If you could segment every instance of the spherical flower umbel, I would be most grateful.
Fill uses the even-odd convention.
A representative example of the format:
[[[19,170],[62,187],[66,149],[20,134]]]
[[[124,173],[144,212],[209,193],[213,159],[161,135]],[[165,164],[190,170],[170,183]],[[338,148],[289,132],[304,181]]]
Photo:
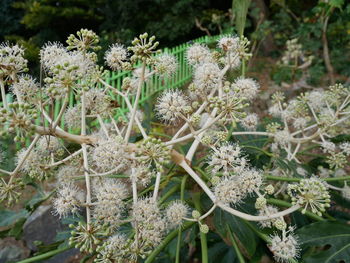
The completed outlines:
[[[46,70],[50,70],[53,66],[55,66],[57,62],[57,58],[67,54],[67,49],[60,43],[56,42],[52,43],[50,42],[45,45],[45,46],[41,48],[40,53],[40,61]]]
[[[285,263],[290,262],[291,258],[292,259],[298,258],[300,249],[298,244],[297,239],[293,234],[291,229],[288,231],[284,230],[283,229],[281,237],[279,234],[275,234],[271,236],[270,244],[269,247],[275,258],[277,262],[280,262]]]
[[[127,160],[124,158],[125,154],[123,144],[123,140],[118,137],[114,138],[111,138],[107,140],[103,140],[93,149],[92,156],[93,164],[100,170],[104,172],[109,171],[118,167],[121,169],[126,163]]]
[[[64,115],[65,125],[66,123],[67,127],[72,129],[75,128],[79,128],[81,125],[81,106],[79,105],[75,105],[77,106],[67,108],[67,109]]]
[[[216,63],[212,63],[208,62],[200,65],[196,68],[194,75],[194,84],[198,90],[199,90],[206,93],[217,87],[217,86],[220,82],[221,78],[221,72],[219,67]]]
[[[310,206],[311,211],[317,215],[321,216],[325,209],[325,208],[330,207],[330,195],[325,184],[319,179],[313,177],[309,179],[303,179],[297,184],[292,184],[288,186],[288,193],[291,198],[293,205],[299,205],[303,207],[302,213],[305,213],[306,209]]]
[[[177,61],[175,57],[175,56],[168,54],[163,54],[161,55],[155,59],[155,62],[154,67],[157,74],[163,77],[167,77],[170,76],[176,72],[178,65]]]
[[[187,216],[189,208],[185,204],[179,201],[174,201],[167,207],[166,212],[166,218],[168,223],[171,228],[174,228],[179,226],[182,224],[183,218]]]
[[[0,45],[0,78],[8,79],[9,78],[13,78],[19,73],[28,71],[27,65],[27,61],[24,57],[24,50],[21,46],[17,45],[12,46],[8,43],[4,43]]]
[[[57,189],[57,196],[53,201],[54,213],[60,216],[61,217],[65,217],[69,215],[71,213],[77,213],[84,200],[84,193],[76,186],[72,183],[66,183],[62,185]]]
[[[227,204],[232,204],[236,205],[237,204],[243,199],[247,196],[246,189],[241,188],[241,184],[240,183],[239,178],[233,177],[223,177],[217,185],[215,185],[214,189],[214,193],[217,200],[218,201],[224,204],[229,205]]]
[[[226,176],[232,172],[236,172],[241,171],[245,168],[247,164],[247,160],[242,155],[241,149],[239,145],[235,144],[224,143],[221,146],[214,148],[212,154],[209,156],[208,161],[209,168],[211,168],[214,173],[222,172]]]
[[[235,51],[239,46],[239,37],[222,37],[218,42],[218,47],[224,51]]]
[[[126,185],[125,185],[117,180],[109,178],[111,179],[105,179],[100,183],[96,185],[93,189],[94,196],[99,204],[94,207],[94,216],[96,220],[101,221],[105,223],[110,223],[111,225],[116,227],[120,220],[121,216],[124,206],[123,201],[128,195],[128,191]]]
[[[117,70],[121,70],[125,67],[128,56],[128,53],[126,49],[122,45],[118,44],[113,44],[105,54],[105,57],[106,63],[111,69],[115,71]]]
[[[190,65],[195,65],[206,62],[210,62],[213,61],[210,51],[206,46],[196,43],[187,49],[186,56],[187,60]]]
[[[189,106],[188,98],[180,91],[178,90],[172,91],[174,90],[164,91],[163,93],[158,99],[158,101],[155,108],[158,114],[157,114],[159,118],[167,122],[174,122],[182,116],[184,116],[186,108]]]
[[[20,101],[24,101],[31,104],[37,104],[40,98],[39,96],[40,94],[40,89],[38,83],[29,75],[21,75],[18,79],[11,87],[12,91],[16,95],[18,100]]]
[[[254,80],[250,78],[245,78],[241,77],[237,79],[236,79],[234,83],[233,84],[234,88],[238,95],[247,99],[247,100],[251,100],[255,98],[256,97],[260,87],[258,83]]]
[[[241,122],[240,122],[243,127],[248,130],[255,130],[257,126],[258,122],[258,118],[257,114],[253,113],[248,115],[243,119],[241,119]]]

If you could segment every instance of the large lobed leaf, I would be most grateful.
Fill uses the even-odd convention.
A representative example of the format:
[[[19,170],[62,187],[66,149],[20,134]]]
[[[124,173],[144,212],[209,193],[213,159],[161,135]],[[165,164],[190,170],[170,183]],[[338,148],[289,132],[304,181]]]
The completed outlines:
[[[323,222],[319,222],[308,225],[298,230],[297,233],[302,248],[307,248],[311,246],[321,248],[321,249],[314,253],[305,256],[304,262],[309,263],[329,263],[350,262],[350,226],[343,224],[335,222],[329,222],[325,221]]]

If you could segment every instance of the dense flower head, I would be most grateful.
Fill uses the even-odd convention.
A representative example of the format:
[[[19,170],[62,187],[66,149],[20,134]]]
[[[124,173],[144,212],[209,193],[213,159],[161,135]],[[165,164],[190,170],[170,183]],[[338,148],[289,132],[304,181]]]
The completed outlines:
[[[138,157],[140,157],[140,162],[145,165],[155,165],[157,169],[161,169],[161,165],[168,163],[170,159],[170,150],[161,140],[154,138],[148,138],[138,145],[137,154]]]
[[[126,67],[127,65],[128,53],[126,49],[122,45],[118,44],[113,44],[105,54],[105,57],[106,63],[112,70],[117,71],[115,70],[120,70]]]
[[[58,155],[59,156],[63,154],[63,148],[61,143],[58,138],[53,136],[45,135],[40,138],[37,143],[37,150],[43,154],[52,154],[57,156]]]
[[[224,51],[234,51],[238,48],[239,44],[239,37],[222,37],[218,42],[218,47]]]
[[[166,77],[173,75],[176,71],[178,66],[178,64],[175,56],[168,54],[163,54],[156,58],[154,66],[156,72],[159,76]]]
[[[322,215],[326,208],[330,206],[330,195],[325,184],[320,180],[313,177],[309,179],[303,179],[297,184],[292,184],[288,186],[288,193],[292,200],[293,205],[297,204],[303,207],[302,213],[305,213],[306,209],[310,207],[311,211],[319,215]]]
[[[6,43],[2,43],[0,46],[0,77],[6,79],[10,78],[14,80],[14,79],[18,73],[24,72],[28,71],[27,65],[27,61],[24,57],[24,50],[21,46],[17,45],[15,45],[11,46],[10,44]]]
[[[250,78],[246,78],[240,77],[236,79],[233,85],[238,95],[247,99],[250,100],[254,99],[257,95],[258,92],[260,88],[259,84],[254,80]]]
[[[40,98],[39,96],[40,94],[40,89],[38,83],[29,75],[20,75],[18,78],[17,82],[13,82],[15,83],[11,86],[12,92],[16,95],[18,100],[20,101],[24,101],[31,104],[37,104]]]
[[[194,75],[194,84],[196,88],[205,93],[209,91],[210,93],[210,91],[218,86],[221,80],[220,69],[216,63],[207,62],[200,65],[196,68]]]
[[[126,235],[119,233],[117,233],[107,239],[103,244],[99,246],[96,250],[98,253],[97,257],[94,262],[96,263],[117,262],[125,262],[127,259],[130,252],[128,246],[128,240]]]
[[[208,164],[214,173],[222,172],[224,175],[228,175],[233,172],[239,172],[243,170],[247,166],[247,162],[246,158],[242,156],[242,152],[239,145],[235,144],[224,143],[220,146],[213,148],[213,152],[208,158]]]
[[[253,113],[248,115],[244,118],[240,120],[242,121],[240,122],[243,127],[248,130],[255,130],[257,126],[258,122],[258,118],[257,114]]]
[[[101,114],[99,115],[108,114],[109,111],[110,113],[110,100],[111,100],[110,96],[107,96],[102,89],[94,88],[92,89],[91,89],[85,93],[86,101],[86,108],[89,112],[91,114]]]
[[[189,209],[187,205],[182,202],[178,201],[174,201],[167,207],[166,212],[166,218],[168,223],[171,228],[173,228],[177,227],[181,225],[184,217],[186,217],[189,211]]]
[[[124,206],[123,201],[128,195],[128,193],[126,185],[114,179],[104,179],[101,183],[97,183],[93,189],[94,195],[99,205],[94,207],[94,218],[99,221],[106,223],[110,223],[115,228],[119,223]]]
[[[234,177],[223,177],[217,185],[215,185],[214,189],[214,193],[217,200],[225,204],[237,204],[247,196],[245,189],[242,189],[240,183],[239,179],[238,179]]]
[[[117,137],[106,140],[100,141],[98,145],[93,149],[92,156],[93,163],[97,168],[103,172],[109,171],[117,167],[123,168],[127,161],[124,157],[125,155],[122,138]]]
[[[84,193],[76,186],[72,183],[66,183],[62,185],[57,189],[57,197],[53,200],[54,213],[60,216],[61,217],[65,217],[72,213],[77,213],[84,200]]]
[[[212,62],[212,58],[210,52],[210,50],[205,46],[197,43],[188,48],[188,49],[186,53],[186,57],[189,64],[192,65],[196,65],[202,63],[208,62]]]
[[[189,106],[188,98],[180,91],[178,90],[170,90],[162,93],[162,94],[158,99],[158,101],[155,108],[158,114],[157,114],[159,118],[167,122],[174,122],[180,118],[180,116],[185,116],[186,114],[186,110]]]
[[[292,232],[292,230],[288,230],[290,231],[283,231],[281,236],[277,233],[271,236],[270,245],[269,247],[275,258],[277,262],[290,262],[291,258],[292,259],[298,258],[300,249],[298,244],[298,240],[297,239]]]
[[[50,43],[52,42],[49,42],[43,46],[40,51],[40,61],[46,70],[49,70],[56,65],[57,62],[57,58],[62,56],[67,55],[67,49],[60,43],[56,42]]]
[[[44,169],[45,165],[49,164],[51,160],[51,156],[44,153],[35,149],[34,148],[27,156],[20,170],[23,174],[27,174],[30,177],[34,179],[40,180],[44,180],[49,174],[48,175],[48,170]],[[22,161],[26,155],[26,148],[22,149],[22,150],[17,152],[16,164],[18,165],[18,164],[22,162]]]
[[[81,126],[81,106],[80,104],[76,105],[77,106],[67,108],[64,114],[64,118],[66,126],[69,128],[77,128]]]
[[[137,225],[139,237],[142,241],[145,251],[147,248],[151,249],[162,241],[164,234],[166,230],[166,220],[162,216],[162,214],[157,204],[153,199],[148,197],[148,198],[139,199],[136,203],[133,204],[132,215]]]

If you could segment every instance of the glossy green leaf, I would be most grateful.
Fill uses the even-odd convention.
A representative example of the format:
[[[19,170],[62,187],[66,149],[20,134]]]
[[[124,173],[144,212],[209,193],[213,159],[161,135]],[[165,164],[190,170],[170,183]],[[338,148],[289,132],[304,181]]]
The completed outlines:
[[[304,227],[298,230],[297,234],[299,238],[300,244],[303,248],[314,247],[322,248],[309,255],[305,256],[304,262],[309,263],[330,263],[349,262],[350,256],[350,226],[348,225],[335,222],[329,222],[318,222]]]
[[[220,209],[216,209],[214,216],[214,224],[218,233],[225,238],[227,234],[226,224],[228,224],[233,234],[237,237],[239,242],[243,245],[248,254],[251,256],[255,253],[257,242],[256,237],[252,230],[245,224],[243,220],[228,213]]]
[[[0,213],[0,227],[10,226],[11,225],[18,221],[19,219],[28,217],[29,213],[28,211],[23,209],[18,212],[6,210],[1,210]]]

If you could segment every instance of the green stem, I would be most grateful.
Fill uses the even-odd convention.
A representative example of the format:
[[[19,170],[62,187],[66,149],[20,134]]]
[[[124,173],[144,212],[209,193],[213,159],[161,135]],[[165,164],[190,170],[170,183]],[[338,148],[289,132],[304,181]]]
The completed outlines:
[[[234,237],[228,224],[226,224],[226,226],[229,238],[233,246],[237,256],[240,263],[245,263],[244,257],[243,256],[239,249],[238,245]]]
[[[202,251],[202,263],[208,263],[208,253],[207,238],[205,233],[203,233],[200,230],[201,253]],[[200,195],[200,193],[195,193],[193,197],[194,205],[195,205],[195,209],[201,212]]]
[[[281,181],[292,182],[300,182],[301,179],[299,178],[288,177],[284,177],[274,176],[267,175],[263,177],[267,180]]]
[[[180,258],[181,244],[182,232],[181,225],[178,230],[177,248],[176,249],[176,258],[175,262],[178,263],[180,263]],[[182,179],[181,183],[180,192],[180,196],[181,202],[184,202],[184,197],[186,182],[188,178],[189,175],[187,173]]]
[[[268,203],[283,207],[290,207],[293,205],[288,202],[272,198],[270,198],[266,200]],[[325,221],[325,219],[311,212],[307,211],[305,211],[305,215],[317,221]],[[301,210],[303,209],[299,209],[299,211]]]
[[[301,179],[304,179],[302,178],[285,177],[273,176],[268,175],[264,177],[266,178],[264,179],[269,180],[280,181],[293,182],[300,182]],[[330,182],[345,181],[350,180],[350,176],[345,176],[343,177],[336,177],[326,178],[322,178],[323,181]]]
[[[17,263],[23,263],[38,262],[38,261],[46,259],[55,255],[63,252],[69,249],[71,249],[71,247],[62,247],[64,248],[59,248],[55,250],[53,250],[43,254],[29,258],[16,262]]]
[[[145,263],[149,263],[153,262],[158,254],[178,235],[178,229],[176,229],[169,233],[169,234],[163,241],[148,257],[145,262]],[[192,222],[187,222],[183,225],[181,229],[184,231],[191,227],[191,226],[196,223],[194,222],[190,221]]]
[[[167,200],[167,199],[179,189],[180,185],[178,184],[174,186],[170,189],[163,195],[162,196],[159,200],[159,202],[160,204]]]

